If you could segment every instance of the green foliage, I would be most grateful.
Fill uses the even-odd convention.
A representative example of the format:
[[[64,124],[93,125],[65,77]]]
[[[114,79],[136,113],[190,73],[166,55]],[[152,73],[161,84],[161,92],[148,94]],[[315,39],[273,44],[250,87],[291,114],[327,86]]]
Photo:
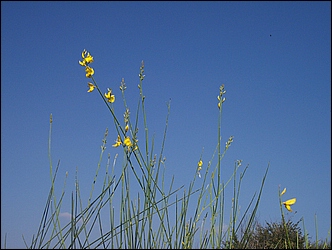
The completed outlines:
[[[266,248],[271,249],[304,249],[305,245],[305,238],[302,233],[301,229],[298,225],[300,221],[295,223],[290,220],[289,219],[286,223],[289,239],[291,245],[289,247],[286,231],[282,222],[270,222],[272,223],[266,222],[265,226],[257,222],[255,229],[253,233],[250,241],[249,248],[258,249]]]

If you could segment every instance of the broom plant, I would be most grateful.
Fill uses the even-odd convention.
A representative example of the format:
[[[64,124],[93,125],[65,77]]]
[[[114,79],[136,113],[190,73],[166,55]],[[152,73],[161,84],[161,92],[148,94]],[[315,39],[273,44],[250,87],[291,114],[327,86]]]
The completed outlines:
[[[174,187],[174,176],[168,182],[165,177],[165,158],[164,153],[170,110],[170,102],[167,103],[167,113],[163,137],[159,152],[155,153],[155,140],[149,136],[144,90],[145,66],[143,60],[140,66],[138,87],[139,95],[136,111],[132,117],[132,109],[126,101],[126,84],[123,77],[120,84],[123,106],[123,117],[115,115],[122,111],[112,105],[119,100],[110,86],[105,86],[108,92],[103,92],[97,83],[94,70],[91,66],[95,58],[87,51],[83,50],[79,64],[85,69],[85,75],[89,80],[87,93],[98,92],[109,112],[114,124],[114,129],[106,129],[102,142],[101,149],[96,171],[87,202],[82,199],[77,169],[75,180],[75,191],[71,193],[70,206],[70,221],[62,225],[59,218],[60,213],[63,209],[66,181],[59,200],[55,194],[55,181],[60,164],[53,170],[51,154],[52,113],[50,119],[49,148],[50,174],[51,186],[39,227],[29,246],[25,240],[26,248],[145,248],[247,248],[255,226],[255,217],[260,201],[269,166],[263,176],[258,194],[253,195],[243,214],[239,210],[241,184],[247,170],[247,166],[239,173],[243,160],[235,160],[233,173],[226,180],[222,179],[222,161],[234,138],[232,135],[223,145],[221,126],[223,106],[226,100],[224,83],[220,86],[216,105],[219,111],[218,128],[218,136],[215,150],[207,164],[203,164],[203,151],[198,159],[197,166],[188,187]],[[99,176],[103,168],[102,164],[109,134],[114,134],[112,148],[121,148],[120,153],[114,154],[113,165],[110,154],[108,153],[104,179]],[[232,182],[233,186],[229,223],[225,224],[225,191]],[[95,194],[98,181],[102,183],[100,190]],[[293,204],[285,203],[286,208]],[[138,139],[144,138],[142,144]],[[143,130],[144,136],[138,133]],[[290,242],[285,242],[290,246]]]

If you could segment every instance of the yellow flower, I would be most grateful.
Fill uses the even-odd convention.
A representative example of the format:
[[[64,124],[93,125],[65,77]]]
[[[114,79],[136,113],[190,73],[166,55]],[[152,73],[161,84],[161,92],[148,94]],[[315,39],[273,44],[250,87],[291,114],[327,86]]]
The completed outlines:
[[[87,78],[91,78],[94,73],[94,69],[88,66],[87,65],[85,69],[86,75]]]
[[[84,49],[82,53],[82,59],[84,60],[80,61],[79,60],[79,64],[82,66],[87,66],[88,64],[93,62],[93,58],[90,54],[89,52],[88,52]]]
[[[108,98],[108,102],[113,103],[114,103],[115,99],[115,97],[112,93],[112,89],[109,89],[108,87],[108,93],[105,93],[104,95],[107,100]]]
[[[95,88],[96,86],[89,82],[88,83],[89,90],[86,92],[92,92]]]
[[[132,147],[132,143],[129,136],[128,136],[124,139],[124,143],[128,148]]]
[[[129,129],[128,123],[125,127],[125,131],[126,133]]]
[[[117,147],[121,145],[122,144],[121,139],[121,138],[118,134],[117,141],[116,139],[115,144],[111,145],[114,147]]]
[[[284,204],[286,209],[291,212],[292,212],[291,205],[295,204],[296,200],[296,198],[295,198],[288,200],[282,203]]]

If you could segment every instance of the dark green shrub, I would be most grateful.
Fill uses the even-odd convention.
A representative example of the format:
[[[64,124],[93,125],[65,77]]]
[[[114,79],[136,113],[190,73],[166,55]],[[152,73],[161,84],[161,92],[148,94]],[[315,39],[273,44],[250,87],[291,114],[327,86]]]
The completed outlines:
[[[257,223],[251,238],[249,241],[248,248],[257,249],[287,249],[291,248],[292,249],[305,249],[305,237],[302,235],[302,231],[298,225],[300,221],[295,223],[290,220],[286,222],[286,227],[288,231],[289,243],[288,243],[286,231],[284,226],[282,222],[276,222],[268,223],[267,221],[265,226]]]

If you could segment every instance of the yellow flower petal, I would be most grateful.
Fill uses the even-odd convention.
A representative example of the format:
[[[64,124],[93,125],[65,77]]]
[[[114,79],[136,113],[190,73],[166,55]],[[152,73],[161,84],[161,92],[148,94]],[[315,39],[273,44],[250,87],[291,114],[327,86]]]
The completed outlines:
[[[281,196],[286,192],[286,188],[284,188],[280,195]]]
[[[295,198],[288,200],[282,203],[286,205],[287,203],[287,205],[291,205],[295,204],[296,200],[296,198]]]
[[[111,146],[116,147],[117,147],[121,145],[122,143],[117,141],[116,143]]]
[[[83,59],[84,59],[87,52],[85,49],[83,50],[81,55]]]
[[[86,92],[92,92],[95,88],[96,86],[89,82],[88,83],[89,90]]]
[[[283,203],[285,207],[288,211],[292,212],[291,205],[295,204],[296,200],[296,198],[294,198],[289,200],[288,200],[284,202]]]
[[[84,60],[81,62],[80,60],[79,63],[81,66],[87,66],[86,63],[86,61]]]
[[[289,205],[285,204],[285,208],[289,211],[292,212],[293,211]]]
[[[112,94],[108,101],[111,103],[114,103],[115,100],[115,96],[113,95]]]

